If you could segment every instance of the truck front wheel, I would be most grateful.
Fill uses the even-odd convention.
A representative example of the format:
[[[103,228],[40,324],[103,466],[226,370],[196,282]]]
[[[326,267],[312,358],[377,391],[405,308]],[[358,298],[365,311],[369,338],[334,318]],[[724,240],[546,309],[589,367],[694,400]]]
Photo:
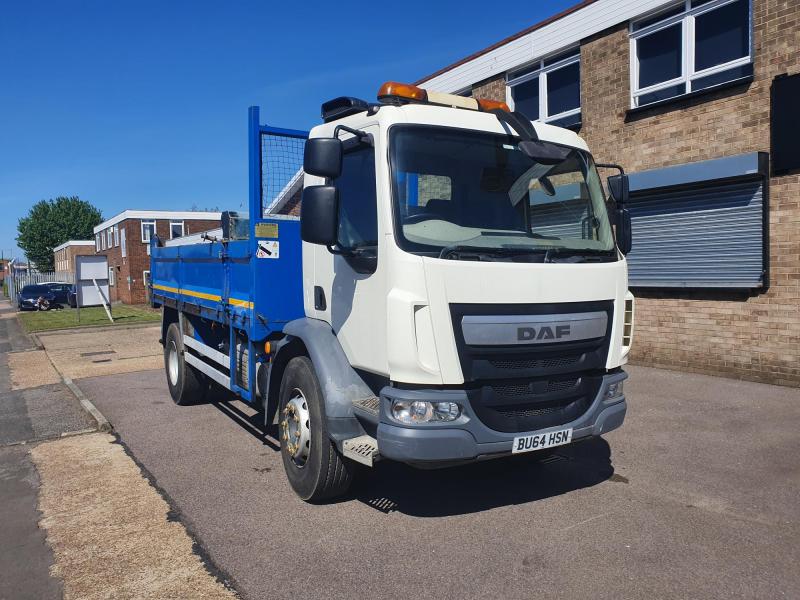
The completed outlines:
[[[185,362],[184,349],[181,333],[177,323],[172,323],[168,328],[164,346],[164,360],[168,386],[172,398],[175,403],[182,406],[199,402],[203,397],[202,375]]]
[[[353,479],[354,465],[340,454],[328,435],[323,395],[311,361],[304,355],[290,360],[285,369],[281,383],[279,413],[279,432],[283,464],[291,486],[300,498],[306,501],[315,502],[343,495],[348,489]]]

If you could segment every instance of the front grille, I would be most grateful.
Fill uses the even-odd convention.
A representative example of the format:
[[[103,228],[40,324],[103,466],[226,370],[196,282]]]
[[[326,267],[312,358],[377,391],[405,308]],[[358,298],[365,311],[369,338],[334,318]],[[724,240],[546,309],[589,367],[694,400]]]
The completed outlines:
[[[575,420],[587,410],[597,395],[602,381],[602,373],[584,374],[578,378],[573,378],[549,380],[543,379],[510,383],[487,383],[479,387],[468,391],[469,402],[476,416],[485,424],[496,431],[509,432],[531,431],[559,425]]]
[[[468,392],[470,404],[477,418],[494,431],[511,432],[532,431],[564,424],[576,419],[586,412],[599,392],[609,347],[614,301],[520,305],[451,305],[451,314],[461,366]],[[465,342],[462,326],[464,316],[553,315],[575,313],[595,313],[599,311],[607,312],[607,329],[602,337],[536,344],[470,345]]]
[[[507,358],[487,359],[489,364],[498,369],[516,370],[523,369],[544,369],[559,368],[575,366],[581,359],[581,355],[572,355],[568,356],[539,359],[532,358],[514,359]]]
[[[533,417],[537,417],[551,414],[559,410],[559,407],[537,408],[519,409],[512,407],[498,407],[497,412],[501,413],[505,418],[512,419],[527,419]]]
[[[529,396],[532,394],[541,394],[567,390],[573,388],[578,384],[579,380],[575,379],[570,380],[540,381],[525,382],[503,385],[498,385],[494,386],[494,393],[499,396],[511,397],[520,396]]]

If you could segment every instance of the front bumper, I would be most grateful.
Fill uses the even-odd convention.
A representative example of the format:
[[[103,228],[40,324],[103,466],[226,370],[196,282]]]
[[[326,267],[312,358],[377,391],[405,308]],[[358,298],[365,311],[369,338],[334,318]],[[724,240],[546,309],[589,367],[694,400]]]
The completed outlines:
[[[627,407],[624,395],[605,401],[607,385],[627,379],[628,375],[623,370],[605,375],[596,397],[584,414],[572,421],[557,426],[535,431],[508,433],[492,430],[482,423],[474,414],[470,406],[466,392],[462,390],[405,390],[386,386],[381,392],[381,420],[377,428],[377,439],[379,451],[383,458],[410,463],[440,463],[467,462],[511,453],[514,437],[546,433],[569,428],[573,429],[572,441],[603,434],[619,427],[623,422]],[[402,425],[393,421],[389,415],[391,403],[393,399],[443,401],[457,402],[463,409],[462,416],[450,423],[430,423],[411,426]]]

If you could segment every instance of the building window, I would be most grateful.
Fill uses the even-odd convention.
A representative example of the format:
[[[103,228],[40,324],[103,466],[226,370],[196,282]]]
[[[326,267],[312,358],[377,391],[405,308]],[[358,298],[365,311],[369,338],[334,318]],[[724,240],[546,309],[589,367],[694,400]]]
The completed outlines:
[[[631,24],[631,74],[632,106],[637,107],[744,78],[753,75],[750,0],[687,0],[668,9]]]
[[[100,238],[101,250],[105,250],[106,248],[106,236],[104,231],[99,234]]]
[[[562,126],[577,125],[581,120],[580,89],[580,48],[576,47],[560,54],[541,60],[526,68],[512,73],[508,76],[507,91],[507,98],[513,110],[522,112],[532,120],[547,122]]]
[[[121,257],[125,258],[127,255],[126,233],[126,229],[123,227],[120,233],[121,253]]]
[[[106,233],[107,233],[107,245],[109,249],[113,247],[113,228],[109,228]]]
[[[119,231],[119,225],[114,225],[113,229],[114,245],[116,247],[120,246]]]
[[[172,221],[170,224],[170,240],[178,237],[182,237],[184,234],[184,221]]]
[[[155,220],[150,220],[146,221],[142,220],[141,223],[141,238],[143,243],[149,244],[151,238],[155,233]]]
[[[114,286],[115,284],[115,272],[113,267],[109,267],[108,272],[109,287],[110,286]]]
[[[96,252],[98,252],[101,250],[100,235],[101,234],[96,234],[95,237],[95,242]]]

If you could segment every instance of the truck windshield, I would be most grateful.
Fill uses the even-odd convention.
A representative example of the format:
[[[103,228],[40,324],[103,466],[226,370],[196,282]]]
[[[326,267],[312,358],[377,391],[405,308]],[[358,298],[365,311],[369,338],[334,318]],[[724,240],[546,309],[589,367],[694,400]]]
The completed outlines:
[[[393,127],[390,148],[396,233],[399,245],[406,251],[445,258],[469,255],[481,259],[517,260],[527,255],[532,260],[589,260],[616,260],[616,251],[601,184],[591,156],[578,148],[570,150],[563,161],[555,165],[539,164],[519,150],[515,137],[440,127],[409,125]]]

